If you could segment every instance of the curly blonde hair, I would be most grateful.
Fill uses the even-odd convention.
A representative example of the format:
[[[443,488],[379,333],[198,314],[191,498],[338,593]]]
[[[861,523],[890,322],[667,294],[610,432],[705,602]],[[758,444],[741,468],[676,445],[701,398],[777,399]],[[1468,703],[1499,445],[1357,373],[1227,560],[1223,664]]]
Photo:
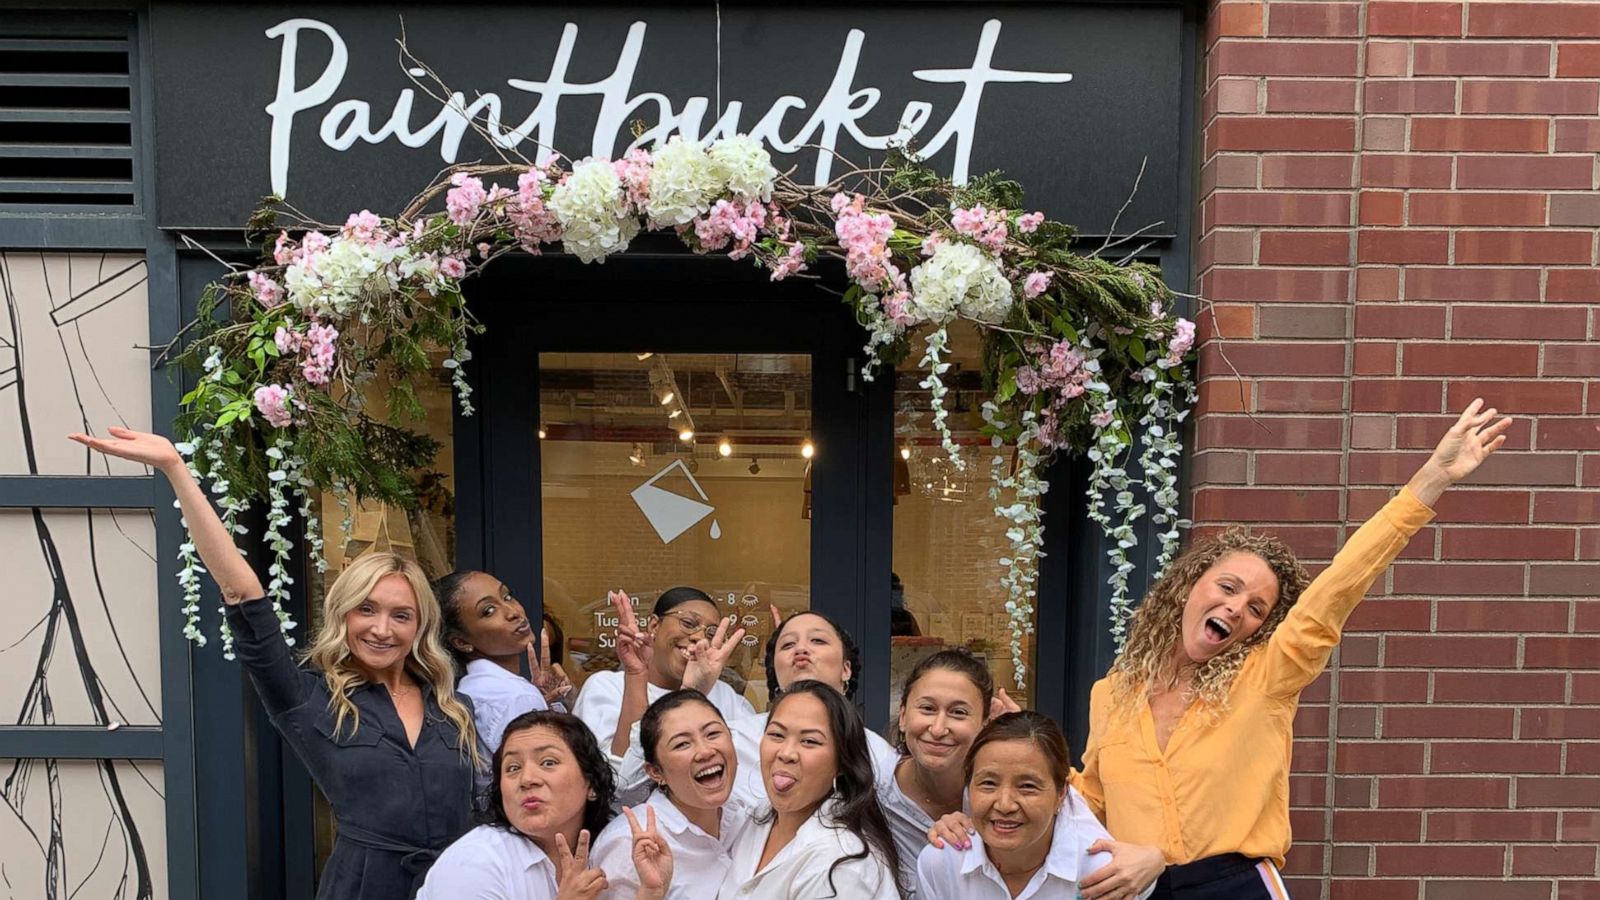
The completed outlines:
[[[454,665],[441,640],[442,611],[425,575],[417,564],[392,552],[370,552],[354,560],[327,589],[323,605],[323,623],[317,638],[305,655],[306,662],[322,672],[330,693],[329,705],[335,716],[334,734],[340,734],[347,719],[351,721],[353,731],[359,728],[359,711],[348,695],[367,680],[354,663],[348,643],[345,616],[366,600],[380,579],[397,573],[405,577],[417,600],[417,634],[405,664],[406,670],[430,688],[442,713],[456,726],[458,733],[457,747],[477,770],[484,766],[477,748],[473,715],[454,695]]]
[[[1237,527],[1196,543],[1175,560],[1150,590],[1132,617],[1129,640],[1112,666],[1113,709],[1123,712],[1139,709],[1149,695],[1170,672],[1169,667],[1183,640],[1183,612],[1189,595],[1206,571],[1227,555],[1238,552],[1253,554],[1267,564],[1278,580],[1278,599],[1257,632],[1200,665],[1186,693],[1216,716],[1226,711],[1232,683],[1250,653],[1270,639],[1311,579],[1288,546],[1272,536],[1249,534]]]

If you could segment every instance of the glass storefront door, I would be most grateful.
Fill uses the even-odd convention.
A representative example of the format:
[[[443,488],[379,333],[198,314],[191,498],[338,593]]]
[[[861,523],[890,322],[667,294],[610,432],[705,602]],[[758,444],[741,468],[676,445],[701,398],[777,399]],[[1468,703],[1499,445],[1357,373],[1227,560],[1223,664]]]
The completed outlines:
[[[590,672],[615,667],[615,611],[606,599],[609,589],[626,589],[640,618],[647,617],[659,593],[680,584],[703,590],[747,631],[723,678],[761,710],[768,699],[761,651],[771,631],[770,607],[786,616],[810,606],[811,530],[808,481],[816,447],[811,437],[812,358],[808,353],[669,353],[646,350],[632,353],[540,353],[538,406],[544,610],[562,633],[566,670],[579,685]]]
[[[868,383],[859,377],[860,328],[839,301],[809,285],[663,279],[636,284],[609,270],[587,296],[527,298],[515,279],[484,277],[476,303],[488,328],[472,363],[479,407],[472,418],[456,417],[456,538],[458,565],[488,569],[558,625],[564,666],[575,682],[616,665],[608,590],[625,589],[645,617],[661,592],[678,585],[701,589],[748,631],[724,679],[760,710],[768,697],[762,650],[772,629],[771,607],[786,616],[805,608],[825,612],[854,634],[866,657],[861,696],[869,719],[881,726],[887,716],[893,439],[890,378]]]

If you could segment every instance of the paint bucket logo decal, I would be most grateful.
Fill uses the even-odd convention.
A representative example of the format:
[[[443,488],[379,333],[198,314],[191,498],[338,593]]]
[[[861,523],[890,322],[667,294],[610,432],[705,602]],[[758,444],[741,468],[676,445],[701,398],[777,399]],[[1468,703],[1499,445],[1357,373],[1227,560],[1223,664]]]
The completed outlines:
[[[715,511],[703,489],[681,459],[676,459],[629,494],[663,543],[670,543]],[[656,485],[657,482],[677,469],[701,499],[697,500]],[[712,539],[719,539],[721,535],[720,524],[713,518],[709,534]]]

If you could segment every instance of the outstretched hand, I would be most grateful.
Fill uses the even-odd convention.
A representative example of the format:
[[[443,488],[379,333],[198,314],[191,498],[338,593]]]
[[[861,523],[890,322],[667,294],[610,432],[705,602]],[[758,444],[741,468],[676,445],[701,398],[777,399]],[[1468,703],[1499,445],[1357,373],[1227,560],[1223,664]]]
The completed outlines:
[[[158,434],[140,432],[116,426],[107,428],[111,438],[101,438],[82,433],[75,433],[67,436],[72,440],[104,454],[125,459],[164,471],[183,466],[183,460],[169,439]]]
[[[1498,411],[1494,408],[1484,409],[1484,401],[1479,398],[1473,400],[1439,442],[1429,459],[1419,470],[1408,485],[1416,497],[1427,505],[1433,505],[1447,488],[1470,475],[1493,453],[1505,443],[1512,418],[1506,417],[1495,420]]]

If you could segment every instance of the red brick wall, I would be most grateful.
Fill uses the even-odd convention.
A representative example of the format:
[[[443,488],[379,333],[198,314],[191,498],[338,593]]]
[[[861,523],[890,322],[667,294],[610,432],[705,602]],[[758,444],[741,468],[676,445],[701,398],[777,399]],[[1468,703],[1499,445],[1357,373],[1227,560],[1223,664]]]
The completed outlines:
[[[1290,862],[1294,897],[1351,900],[1600,897],[1600,441],[1600,269],[1595,268],[1600,205],[1595,178],[1600,139],[1600,2],[1325,2],[1321,0],[1212,0],[1205,36],[1199,287],[1215,305],[1202,319],[1201,404],[1195,435],[1194,517],[1201,526],[1240,521],[1284,535],[1308,561],[1323,561],[1423,458],[1454,412],[1476,394],[1519,418],[1506,449],[1441,503],[1437,523],[1422,531],[1356,615],[1330,672],[1307,692],[1298,724],[1292,797],[1296,843]]]

